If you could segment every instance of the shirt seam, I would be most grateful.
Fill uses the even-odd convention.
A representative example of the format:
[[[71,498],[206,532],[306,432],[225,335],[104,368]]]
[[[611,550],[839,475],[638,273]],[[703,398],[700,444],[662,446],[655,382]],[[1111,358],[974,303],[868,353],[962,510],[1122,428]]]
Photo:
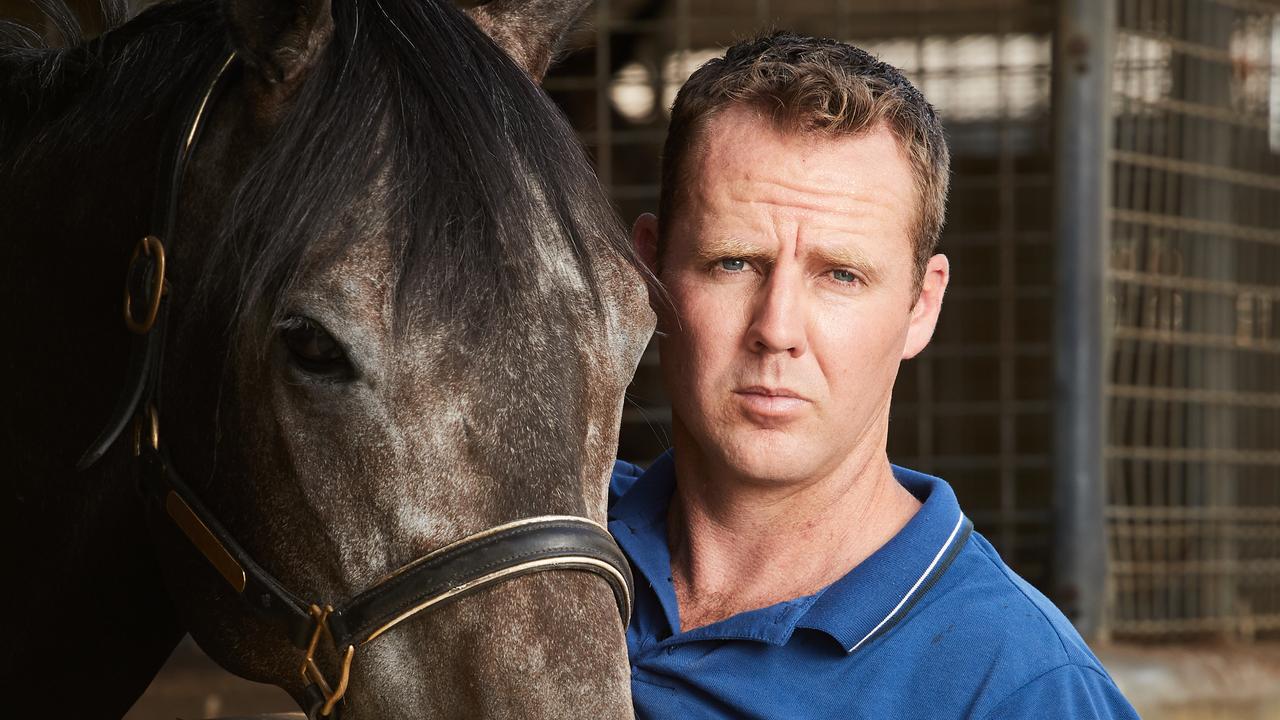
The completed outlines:
[[[1073,659],[1073,655],[1068,647],[1062,633],[1045,611],[1026,591],[1010,578],[1004,567],[994,561],[984,549],[980,549],[980,553],[991,566],[996,569],[1002,579],[1016,590],[1036,611],[1053,632],[1058,641],[1063,654],[1065,664],[1079,664]]]
[[[1114,684],[1109,676],[1090,665],[1083,665],[1074,661],[1070,661],[1051,668],[1028,680],[1006,694],[988,711],[981,716],[983,720],[987,720],[1007,702],[1019,693],[1052,674],[1064,669],[1073,668],[1079,671],[1089,671],[1098,676],[1109,683]]]

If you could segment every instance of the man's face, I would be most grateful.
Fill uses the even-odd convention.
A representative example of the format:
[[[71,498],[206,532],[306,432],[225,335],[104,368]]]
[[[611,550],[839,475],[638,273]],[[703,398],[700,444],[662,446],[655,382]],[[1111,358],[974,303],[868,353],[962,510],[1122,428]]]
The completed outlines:
[[[851,472],[883,452],[891,392],[900,361],[921,351],[931,336],[947,280],[947,259],[936,255],[930,262],[919,297],[914,291],[914,253],[910,234],[919,206],[910,166],[893,135],[884,127],[857,136],[833,138],[784,133],[748,108],[732,108],[713,118],[696,142],[701,151],[688,157],[687,180],[673,218],[669,218],[660,269],[674,307],[664,310],[659,302],[662,372],[672,402],[677,438],[686,437],[703,461],[753,481],[775,484],[806,483],[840,472]],[[641,252],[653,262],[654,219],[649,215],[637,222],[636,239]]]

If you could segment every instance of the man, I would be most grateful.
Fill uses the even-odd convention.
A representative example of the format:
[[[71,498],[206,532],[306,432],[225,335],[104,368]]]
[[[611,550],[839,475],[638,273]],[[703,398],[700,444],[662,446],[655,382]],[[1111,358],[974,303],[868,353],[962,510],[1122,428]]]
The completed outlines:
[[[635,704],[640,717],[1039,718],[1137,717],[1100,664],[1057,608],[1012,572],[965,518],[945,481],[889,465],[886,448],[891,392],[900,361],[920,353],[931,339],[949,277],[948,261],[933,251],[943,222],[949,159],[941,127],[931,107],[897,70],[846,44],[780,34],[739,44],[692,75],[675,102],[665,153],[659,216],[643,215],[634,226],[635,245],[670,294],[656,299],[663,378],[673,407],[674,448],[646,471],[619,462],[611,490],[610,527],[637,571],[637,608],[628,632]]]

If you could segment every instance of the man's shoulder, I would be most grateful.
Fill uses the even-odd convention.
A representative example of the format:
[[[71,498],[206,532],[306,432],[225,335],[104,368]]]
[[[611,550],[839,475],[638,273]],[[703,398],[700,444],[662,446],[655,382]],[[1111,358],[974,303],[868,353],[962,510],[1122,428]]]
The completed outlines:
[[[975,531],[957,559],[950,582],[941,583],[939,601],[960,602],[964,613],[970,617],[970,624],[1001,644],[997,649],[1007,652],[1019,652],[1043,663],[1095,665],[1101,666],[1075,628],[1054,603],[1007,565],[988,541]],[[947,598],[952,593],[960,597]]]
[[[1048,718],[1114,720],[1139,720],[1138,714],[1120,692],[1110,677],[1099,666],[1072,664],[1065,664],[1045,671],[1002,696],[990,698],[974,716],[982,720],[1003,720],[1007,718]]]
[[[1073,625],[1049,599],[1014,572],[979,533],[974,532],[938,585],[921,604],[916,621],[932,631],[931,645],[953,660],[953,680],[982,691],[973,698],[970,717],[1023,717],[1022,711],[1047,703],[1049,707],[1064,707],[1062,717],[1105,718],[1132,718],[1137,716]]]

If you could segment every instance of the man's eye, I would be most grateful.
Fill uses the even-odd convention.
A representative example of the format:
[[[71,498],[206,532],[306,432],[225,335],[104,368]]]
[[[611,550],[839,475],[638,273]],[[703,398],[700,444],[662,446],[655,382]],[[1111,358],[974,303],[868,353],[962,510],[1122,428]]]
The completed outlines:
[[[852,271],[844,269],[837,269],[832,271],[832,276],[838,283],[852,284],[857,282],[858,278]]]
[[[738,258],[728,258],[719,261],[719,267],[724,270],[730,272],[739,272],[746,268],[746,264],[745,260]]]

